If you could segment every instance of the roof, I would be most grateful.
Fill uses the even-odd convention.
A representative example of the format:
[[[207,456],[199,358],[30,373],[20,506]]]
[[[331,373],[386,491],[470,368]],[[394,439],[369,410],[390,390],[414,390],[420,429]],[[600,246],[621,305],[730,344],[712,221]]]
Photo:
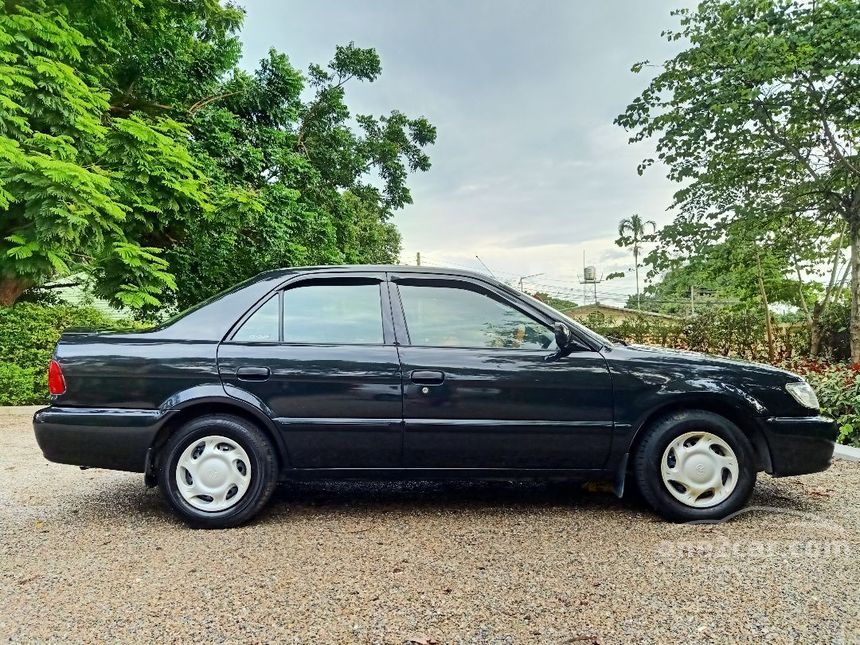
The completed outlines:
[[[317,271],[329,271],[334,270],[348,272],[386,272],[409,273],[436,273],[448,275],[457,275],[487,279],[494,279],[490,275],[476,271],[446,267],[442,267],[406,265],[391,265],[349,264],[347,265],[320,265],[291,267],[271,270],[259,274],[257,278],[272,275],[286,275],[292,273],[301,273]]]
[[[596,311],[605,310],[610,313],[619,313],[627,315],[638,315],[668,319],[678,319],[678,316],[642,310],[631,309],[598,303],[591,303],[575,307],[566,311],[566,313],[571,314],[584,313],[583,310],[592,310]]]

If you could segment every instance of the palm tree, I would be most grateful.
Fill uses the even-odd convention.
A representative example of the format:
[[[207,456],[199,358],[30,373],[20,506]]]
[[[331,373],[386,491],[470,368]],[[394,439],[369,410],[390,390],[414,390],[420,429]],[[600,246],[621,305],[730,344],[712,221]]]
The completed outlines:
[[[626,248],[632,247],[634,256],[634,265],[636,285],[636,292],[637,310],[641,309],[638,272],[640,245],[646,235],[646,227],[650,225],[652,232],[656,232],[656,223],[651,220],[643,221],[638,214],[634,214],[627,218],[622,219],[619,223],[618,229],[619,237],[616,241],[616,245]]]

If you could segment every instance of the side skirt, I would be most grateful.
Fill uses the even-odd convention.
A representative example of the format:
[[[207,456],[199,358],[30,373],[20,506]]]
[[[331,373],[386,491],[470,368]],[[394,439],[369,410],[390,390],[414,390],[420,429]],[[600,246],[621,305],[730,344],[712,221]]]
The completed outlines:
[[[570,481],[613,480],[617,472],[600,469],[576,470],[517,469],[447,469],[423,468],[369,469],[286,469],[281,474],[280,481],[330,480],[335,479],[377,480],[435,480],[440,479],[463,480],[547,480]]]

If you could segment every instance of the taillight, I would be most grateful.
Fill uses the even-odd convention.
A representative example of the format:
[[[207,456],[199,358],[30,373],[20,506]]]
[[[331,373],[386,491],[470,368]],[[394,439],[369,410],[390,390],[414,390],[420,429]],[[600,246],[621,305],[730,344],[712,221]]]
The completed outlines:
[[[59,395],[64,393],[66,388],[63,374],[59,363],[55,360],[51,360],[48,372],[48,385],[50,394],[55,395]]]

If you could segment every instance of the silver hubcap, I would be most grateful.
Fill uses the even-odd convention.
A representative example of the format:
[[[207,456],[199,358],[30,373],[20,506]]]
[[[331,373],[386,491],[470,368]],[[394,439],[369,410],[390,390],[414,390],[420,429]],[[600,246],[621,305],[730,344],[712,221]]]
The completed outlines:
[[[723,439],[709,432],[689,432],[680,436],[670,443],[664,452],[661,463],[661,474],[664,485],[671,495],[684,504],[691,507],[704,508],[715,506],[729,497],[736,487],[739,473],[738,463],[735,453]]]
[[[233,440],[222,436],[207,436],[190,443],[179,458],[176,469],[175,476],[179,492],[185,501],[196,509],[213,512],[225,510],[237,504],[243,497],[247,491],[251,481],[251,462],[245,450]]]

